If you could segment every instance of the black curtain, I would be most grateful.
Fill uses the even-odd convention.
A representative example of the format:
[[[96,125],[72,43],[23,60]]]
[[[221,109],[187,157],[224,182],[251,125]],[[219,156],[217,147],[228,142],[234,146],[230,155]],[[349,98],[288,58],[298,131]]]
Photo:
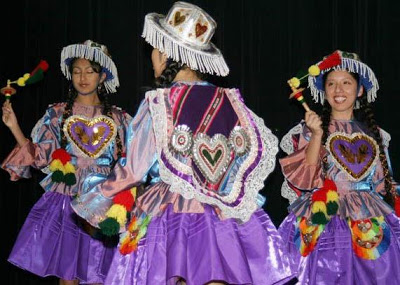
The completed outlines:
[[[288,100],[289,90],[286,81],[294,75],[337,49],[356,52],[375,72],[380,84],[377,101],[374,108],[379,125],[392,135],[390,151],[395,179],[400,179],[396,169],[400,169],[400,133],[398,114],[400,86],[397,81],[400,77],[400,46],[399,33],[400,21],[398,1],[348,0],[277,0],[200,0],[189,1],[202,7],[217,21],[218,25],[213,41],[222,51],[231,70],[228,78],[210,78],[211,82],[227,87],[235,87],[240,89],[247,104],[253,111],[264,119],[266,124],[279,139],[303,117],[304,112],[297,102]],[[14,80],[33,69],[41,58],[47,60],[50,66],[44,80],[36,84],[18,89],[12,101],[22,129],[27,137],[50,103],[63,101],[68,87],[59,67],[61,48],[67,45],[91,39],[107,45],[118,68],[121,86],[113,101],[133,115],[143,95],[143,87],[151,84],[152,74],[149,45],[141,38],[144,16],[151,11],[166,14],[174,1],[114,0],[47,0],[37,1],[21,0],[2,3],[0,74],[0,87],[5,86],[7,79]],[[1,250],[2,284],[58,284],[55,278],[41,279],[10,264],[6,260],[18,233],[30,209],[43,193],[38,183],[44,176],[35,170],[32,179],[11,182],[6,171],[0,171],[0,202],[3,243]],[[288,202],[280,196],[280,188],[283,178],[278,165],[266,182],[263,192],[267,197],[266,209],[277,227],[287,214]],[[0,122],[0,157],[2,161],[15,145],[15,141],[9,130]],[[312,103],[307,93],[306,98],[312,108],[318,111],[321,107]],[[280,151],[278,158],[284,156]]]

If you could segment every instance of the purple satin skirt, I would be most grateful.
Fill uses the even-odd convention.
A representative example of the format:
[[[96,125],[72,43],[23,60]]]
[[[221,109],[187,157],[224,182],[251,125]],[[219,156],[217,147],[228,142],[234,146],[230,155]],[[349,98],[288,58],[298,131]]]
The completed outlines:
[[[279,232],[284,240],[293,263],[293,268],[298,271],[299,284],[321,284],[319,285],[332,284],[350,285],[357,284],[400,284],[400,219],[393,214],[387,215],[385,219],[386,223],[390,230],[390,244],[386,250],[381,256],[374,260],[361,258],[354,253],[352,246],[352,241],[351,232],[346,220],[341,219],[336,216],[327,224],[318,241],[313,251],[307,257],[302,257],[294,242],[296,217],[292,212],[282,223],[279,228]]]
[[[136,252],[126,255],[116,252],[108,275],[104,284],[174,284],[178,276],[186,280],[187,285],[203,284],[218,280],[233,284],[258,284],[262,285],[283,283],[291,279],[293,275],[283,242],[276,229],[266,213],[260,209],[254,213],[249,221],[240,225],[233,219],[220,220],[212,207],[205,205],[205,213],[174,213],[170,204],[160,217],[154,218],[149,225],[146,237],[142,239]]]
[[[8,261],[21,268],[43,277],[48,276],[56,276],[62,279],[69,280],[79,279],[81,284],[94,283],[103,283],[116,249],[115,242],[103,240],[100,238],[93,238],[82,229],[84,224],[73,211],[70,205],[71,200],[70,196],[60,194],[53,192],[46,192],[33,207],[28,216],[20,232],[9,257]]]

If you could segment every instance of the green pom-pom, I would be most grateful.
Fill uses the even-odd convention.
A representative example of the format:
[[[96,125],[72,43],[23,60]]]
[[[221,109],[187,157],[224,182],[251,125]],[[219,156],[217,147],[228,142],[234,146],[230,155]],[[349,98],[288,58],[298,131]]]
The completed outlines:
[[[74,185],[76,182],[76,178],[74,173],[67,173],[64,177],[64,182],[65,184],[71,186],[69,185]]]
[[[318,225],[324,224],[322,225],[327,224],[328,221],[324,213],[320,211],[317,211],[319,212],[313,214],[311,220],[313,224],[320,224]]]
[[[109,218],[107,218],[98,224],[101,230],[104,235],[109,236],[117,235],[119,232],[120,226],[116,219],[108,217]]]
[[[63,181],[64,179],[64,175],[62,171],[56,170],[58,171],[54,171],[51,177],[52,181],[55,182],[59,183]]]
[[[338,210],[338,206],[339,207],[337,203],[331,201],[326,204],[327,208],[327,214],[331,216],[336,214]]]

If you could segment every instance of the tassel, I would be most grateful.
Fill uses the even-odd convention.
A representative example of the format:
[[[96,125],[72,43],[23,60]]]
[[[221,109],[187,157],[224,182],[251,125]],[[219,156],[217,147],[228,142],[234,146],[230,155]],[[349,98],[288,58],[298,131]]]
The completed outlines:
[[[338,51],[336,51],[330,55],[323,60],[323,61],[318,64],[319,69],[322,70],[328,69],[341,64],[341,57]]]

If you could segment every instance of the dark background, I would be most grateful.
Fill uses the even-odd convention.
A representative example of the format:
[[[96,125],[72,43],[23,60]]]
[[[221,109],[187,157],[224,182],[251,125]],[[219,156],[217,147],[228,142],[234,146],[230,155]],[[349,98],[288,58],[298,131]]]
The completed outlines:
[[[400,21],[398,0],[389,1],[349,0],[338,1],[302,0],[253,1],[249,0],[201,0],[189,1],[202,7],[217,21],[218,25],[213,41],[222,51],[231,70],[227,78],[209,78],[211,82],[227,87],[236,87],[240,89],[248,106],[264,119],[267,125],[279,139],[303,117],[304,112],[300,104],[288,100],[289,90],[286,81],[302,69],[306,68],[337,49],[355,52],[374,70],[380,84],[377,101],[374,108],[378,123],[392,135],[390,153],[395,172],[394,176],[399,181],[400,151],[397,147],[400,143],[399,114],[400,44],[399,35]],[[41,58],[47,60],[50,66],[44,80],[37,84],[17,89],[17,94],[11,99],[24,133],[28,136],[35,123],[43,114],[48,104],[63,101],[68,86],[59,69],[61,48],[67,45],[91,39],[107,45],[119,70],[121,86],[113,102],[133,115],[142,97],[141,87],[150,85],[152,77],[150,54],[151,49],[141,37],[144,15],[152,11],[166,14],[174,1],[136,0],[76,0],[38,1],[20,0],[1,3],[1,24],[0,87],[5,86],[7,79],[14,80],[33,69]],[[18,233],[31,207],[43,193],[38,183],[43,176],[37,171],[30,180],[11,182],[6,171],[0,171],[0,200],[2,245],[1,254],[2,284],[58,284],[55,278],[42,279],[8,264],[6,260]],[[277,227],[286,215],[287,201],[280,196],[280,187],[283,179],[278,166],[266,182],[264,193],[267,197],[266,209]],[[15,145],[15,140],[7,128],[0,122],[0,160],[4,159]],[[313,109],[319,110],[319,106],[312,104],[310,96],[306,93],[306,98]]]

